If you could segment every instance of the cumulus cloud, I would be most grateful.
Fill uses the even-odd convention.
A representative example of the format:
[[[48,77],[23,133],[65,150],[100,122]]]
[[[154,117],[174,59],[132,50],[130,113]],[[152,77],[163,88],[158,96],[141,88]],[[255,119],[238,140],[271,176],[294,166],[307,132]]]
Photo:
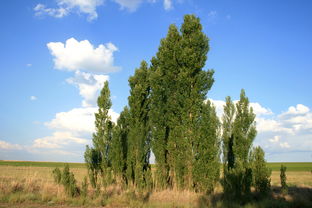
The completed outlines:
[[[83,97],[82,106],[85,107],[95,106],[97,98],[101,89],[103,88],[105,80],[106,82],[110,78],[106,75],[96,75],[88,73],[77,71],[76,70],[75,75],[75,76],[66,80],[68,83],[72,84],[78,88],[79,90],[80,95]]]
[[[257,115],[271,115],[274,113],[268,108],[266,108],[260,105],[259,103],[251,102],[250,105],[253,109],[253,112]],[[223,111],[223,109],[225,105],[225,101],[221,100],[218,100],[208,99],[215,105],[217,114],[220,117],[222,117]],[[239,101],[237,100],[233,100],[234,104],[235,104]]]
[[[294,106],[289,107],[287,112],[283,113],[282,116],[289,115],[296,115],[305,114],[309,112],[311,110],[308,107],[301,104],[297,104],[294,108]]]
[[[78,41],[74,38],[69,38],[71,39],[66,40],[65,44],[61,42],[51,42],[47,44],[48,49],[49,49],[52,56],[54,56],[54,68],[62,70],[76,71],[80,70],[87,71],[95,73],[106,73],[113,72],[119,70],[119,67],[114,66],[114,60],[113,53],[118,50],[116,46],[111,43],[107,43],[106,45],[100,44],[96,49],[88,40]]]
[[[88,15],[87,20],[91,21],[97,18],[98,16],[97,11],[96,13],[96,8],[104,3],[104,1],[102,0],[57,0],[57,8],[47,8],[46,5],[42,4],[38,4],[34,7],[35,15],[38,16],[46,15],[51,16],[57,18],[61,18],[73,12],[83,13]]]
[[[95,131],[95,127],[94,122],[95,122],[95,118],[94,114],[98,111],[98,107],[86,107],[82,108],[75,108],[71,110],[70,111],[57,113],[55,117],[52,121],[48,122],[45,123],[45,125],[52,129],[63,130],[74,132],[78,134],[79,133],[91,133]],[[119,114],[110,109],[109,112],[109,116],[111,116],[112,121],[116,123],[117,120],[119,116]]]
[[[87,108],[76,108],[69,110],[71,111],[64,112],[60,112],[56,114],[54,120],[53,118],[51,122],[46,122],[45,125],[52,129],[65,130],[76,132],[87,132],[91,133],[95,131],[94,122],[94,114],[97,110],[97,108],[93,107],[89,107]]]
[[[312,151],[312,114],[309,108],[303,104],[299,104],[295,106],[290,106],[287,111],[282,113],[278,114],[273,113],[269,108],[264,107],[259,103],[250,103],[256,115],[256,126],[258,134],[255,140],[255,145],[261,145],[269,156],[275,157],[274,154],[287,152],[291,151],[300,153],[308,151]],[[225,102],[221,100],[217,100],[209,99],[216,107],[217,115],[221,118],[223,113],[223,109]],[[236,100],[234,103],[238,102]]]
[[[20,145],[18,144],[12,144],[8,142],[1,140],[0,141],[0,149],[9,150],[20,150],[24,148]]]
[[[52,136],[48,136],[41,138],[35,139],[34,142],[33,147],[36,148],[60,148],[65,145],[67,145],[71,143],[86,144],[88,143],[88,140],[74,136],[71,132],[54,132]]]
[[[30,96],[30,100],[32,101],[37,100],[37,97],[35,96]]]

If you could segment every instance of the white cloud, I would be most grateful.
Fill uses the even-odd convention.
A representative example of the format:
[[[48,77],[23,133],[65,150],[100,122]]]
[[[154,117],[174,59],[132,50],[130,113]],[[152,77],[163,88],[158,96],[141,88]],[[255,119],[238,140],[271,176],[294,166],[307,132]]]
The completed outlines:
[[[271,115],[274,113],[268,108],[263,107],[258,103],[250,103],[250,105],[253,109],[253,111],[257,116],[264,115]]]
[[[30,100],[32,101],[37,100],[37,97],[35,96],[30,96]]]
[[[274,113],[268,108],[266,108],[262,106],[258,103],[253,103],[254,102],[250,103],[250,105],[253,109],[253,111],[257,116],[264,115],[271,115]],[[215,106],[216,108],[217,114],[220,118],[221,117],[223,113],[223,109],[225,105],[225,101],[221,100],[217,100],[209,99]],[[232,101],[236,104],[239,101],[237,100]]]
[[[164,8],[165,10],[169,10],[173,8],[172,1],[173,0],[164,0],[163,2]]]
[[[2,140],[0,140],[0,149],[11,150],[20,150],[24,148],[20,145],[18,144],[12,144]]]
[[[290,106],[286,112],[275,115],[269,108],[264,107],[259,103],[254,102],[250,104],[253,109],[256,116],[256,126],[258,134],[255,140],[255,144],[263,146],[267,154],[272,157],[278,153],[287,152],[291,151],[300,153],[308,151],[312,151],[312,113],[308,107],[304,105],[300,104],[294,106]],[[210,99],[216,107],[217,115],[221,118],[223,113],[223,108],[226,103],[222,100],[214,100]],[[237,100],[233,102],[237,104]]]
[[[136,11],[143,2],[154,3],[158,0],[113,0],[122,7],[120,8],[122,9],[126,9],[132,12]],[[172,0],[163,0],[163,6],[165,10],[169,10],[173,9],[173,5]]]
[[[48,8],[43,4],[38,4],[34,7],[35,15],[37,16],[48,15],[57,18],[61,18],[69,14],[69,13],[77,11],[79,13],[83,13],[88,15],[88,20],[91,21],[97,18],[98,16],[97,11],[96,13],[96,8],[104,3],[104,1],[102,0],[57,0],[57,4],[58,8]]]
[[[279,142],[280,138],[280,136],[274,136],[274,138],[268,140],[272,143],[276,143]]]
[[[106,75],[96,75],[88,73],[77,71],[76,70],[75,76],[66,80],[67,82],[76,86],[79,90],[80,95],[83,97],[82,106],[84,107],[88,107],[95,106],[100,90],[103,88],[105,80],[106,82],[110,78]]]
[[[28,67],[31,67],[33,65],[29,63],[25,65]]]
[[[280,142],[280,147],[283,148],[290,148],[290,145],[286,142],[282,142],[281,144]]]
[[[67,15],[69,11],[66,9],[61,7],[57,8],[48,8],[43,4],[38,4],[34,7],[35,15],[37,16],[48,15],[57,18],[61,18]]]
[[[34,142],[33,147],[36,148],[60,148],[65,145],[67,145],[71,143],[86,144],[88,143],[88,140],[74,136],[71,132],[54,132],[52,136],[48,136],[41,138],[35,139]]]
[[[114,60],[113,53],[118,50],[116,46],[112,43],[108,43],[105,45],[101,44],[96,48],[87,40],[80,41],[80,42],[73,38],[69,38],[65,44],[61,42],[51,42],[46,45],[54,57],[54,65],[56,69],[63,69],[71,71],[79,71],[77,70],[89,71],[95,73],[106,73],[113,72],[119,70],[119,67],[114,66]]]
[[[257,115],[256,119],[257,127],[257,131],[260,132],[284,132],[288,134],[294,134],[294,133],[293,129],[283,125],[283,123],[279,120],[275,118],[264,118],[258,115]]]
[[[71,110],[70,111],[57,113],[55,117],[52,121],[48,122],[45,123],[45,125],[52,129],[63,130],[74,132],[77,134],[82,133],[91,133],[95,131],[95,126],[94,124],[95,120],[95,116],[94,114],[98,111],[98,107],[87,107],[83,108],[75,108]],[[119,116],[120,115],[111,109],[109,110],[109,114],[111,117],[112,121],[116,123],[117,120]]]
[[[117,123],[117,121],[120,115],[121,114],[117,113],[111,109],[109,109],[108,114],[111,118],[111,122],[112,121],[115,123]]]
[[[288,111],[282,114],[282,116],[289,115],[294,115],[305,114],[309,112],[311,110],[308,107],[301,104],[297,104],[296,107],[292,106],[288,108]]]
[[[71,111],[64,112],[60,112],[56,114],[54,119],[50,122],[46,122],[45,125],[53,129],[58,129],[76,132],[86,132],[90,133],[94,132],[95,129],[94,124],[94,114],[97,110],[97,108],[93,107],[89,107],[87,108],[76,108],[69,110]]]
[[[131,12],[132,12],[136,11],[139,6],[143,1],[144,0],[114,0],[116,3],[120,5],[121,9],[127,9]]]

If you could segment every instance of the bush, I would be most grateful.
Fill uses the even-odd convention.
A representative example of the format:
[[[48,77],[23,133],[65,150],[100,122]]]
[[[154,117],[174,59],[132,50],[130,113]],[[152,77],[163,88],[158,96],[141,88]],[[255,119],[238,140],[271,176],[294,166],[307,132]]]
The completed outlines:
[[[286,181],[287,180],[286,173],[286,168],[287,170],[286,166],[281,165],[280,172],[281,189],[282,194],[287,194],[288,192],[288,187]]]
[[[54,182],[58,184],[61,184],[62,176],[62,174],[59,168],[55,168],[52,172],[53,178],[54,178]]]
[[[70,165],[66,164],[63,171],[62,178],[62,183],[68,196],[74,197],[79,196],[80,192],[79,188],[77,187],[76,180],[73,173],[69,171],[69,166]]]
[[[252,180],[252,169],[246,165],[244,166],[239,160],[236,164],[237,166],[233,168],[228,169],[230,170],[225,169],[224,174],[223,184],[224,194],[226,198],[240,200],[247,199],[250,195]]]
[[[269,168],[267,168],[265,158],[264,159],[265,154],[261,147],[255,147],[252,153],[252,158],[253,184],[255,188],[256,192],[260,193],[261,195],[265,195],[269,193],[270,191],[270,183],[271,179],[270,178],[271,172]]]

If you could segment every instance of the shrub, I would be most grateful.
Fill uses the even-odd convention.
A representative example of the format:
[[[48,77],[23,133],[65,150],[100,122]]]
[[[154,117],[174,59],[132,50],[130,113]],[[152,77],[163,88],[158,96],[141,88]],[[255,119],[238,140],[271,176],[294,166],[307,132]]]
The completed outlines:
[[[62,174],[59,168],[55,168],[52,172],[53,178],[54,178],[54,182],[58,184],[61,184],[62,176]]]
[[[265,154],[261,147],[255,147],[252,153],[252,158],[253,184],[255,188],[256,192],[260,193],[261,195],[265,195],[269,193],[270,191],[270,183],[271,179],[270,178],[271,172],[269,168],[268,168],[266,164],[265,157],[264,159]]]
[[[69,171],[69,166],[70,165],[66,164],[63,171],[62,178],[62,183],[68,196],[75,197],[79,195],[80,193],[80,191],[78,187],[77,188],[76,180],[73,173]]]
[[[281,165],[280,172],[281,189],[282,194],[287,194],[288,192],[288,187],[286,181],[287,180],[286,173],[286,168],[287,170],[286,166]]]

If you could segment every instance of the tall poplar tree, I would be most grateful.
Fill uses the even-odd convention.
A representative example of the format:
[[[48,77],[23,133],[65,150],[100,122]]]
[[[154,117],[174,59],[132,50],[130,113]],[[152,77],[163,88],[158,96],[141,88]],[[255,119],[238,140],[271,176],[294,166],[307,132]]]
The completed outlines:
[[[151,63],[152,63],[151,68],[150,82],[152,90],[151,94],[150,121],[152,137],[152,150],[155,155],[156,165],[156,186],[161,189],[168,187],[172,181],[169,175],[170,168],[169,165],[169,155],[168,144],[169,136],[174,125],[174,108],[178,105],[174,104],[178,101],[171,97],[177,94],[175,91],[176,87],[176,78],[180,68],[177,67],[180,47],[179,46],[179,42],[181,38],[177,28],[175,25],[170,25],[167,37],[161,40],[160,46],[156,56],[152,58]]]
[[[111,155],[112,167],[114,174],[115,179],[120,183],[127,183],[126,176],[127,163],[128,147],[128,140],[130,128],[130,113],[128,107],[125,107],[121,113],[117,121],[117,124],[114,129],[113,133],[113,137],[111,151]]]
[[[112,133],[114,124],[111,120],[111,117],[107,114],[112,105],[110,97],[110,92],[107,80],[105,81],[104,86],[100,93],[97,102],[99,108],[97,113],[95,113],[95,123],[96,131],[93,135],[93,148],[87,147],[85,155],[85,160],[87,164],[88,170],[91,176],[90,181],[95,179],[95,182],[97,182],[96,177],[97,179],[97,172],[100,172],[105,186],[111,182],[111,164],[110,153],[111,149]]]
[[[220,162],[219,158],[220,154],[220,132],[219,130],[220,122],[216,113],[215,108],[209,100],[203,104],[202,108],[201,117],[199,120],[199,128],[197,129],[198,135],[194,143],[194,147],[195,153],[193,173],[194,181],[194,185],[195,191],[199,191],[208,193],[213,191],[215,185],[219,178],[220,172]]]
[[[150,151],[150,134],[148,112],[149,114],[150,92],[149,71],[148,64],[142,60],[140,68],[136,69],[135,74],[129,78],[130,91],[130,95],[128,98],[129,105],[131,118],[129,135],[128,140],[128,145],[129,151],[127,163],[128,165],[128,181],[136,187],[140,189],[145,188],[150,186],[151,180],[151,168],[149,163]]]
[[[186,188],[194,188],[193,174],[195,153],[198,146],[194,145],[199,136],[196,130],[199,126],[198,120],[201,118],[201,112],[207,92],[211,87],[213,83],[213,71],[206,71],[202,70],[205,64],[207,57],[207,53],[209,49],[207,36],[202,31],[202,27],[198,18],[192,15],[186,15],[180,31],[180,33],[175,25],[170,26],[166,38],[162,39],[159,49],[156,55],[152,60],[151,71],[151,107],[150,118],[153,142],[152,148],[156,159],[156,164],[157,186],[161,188],[169,187]]]
[[[240,96],[240,100],[236,103],[234,111],[232,100],[228,97],[225,108],[224,106],[223,129],[223,141],[224,167],[224,184],[223,182],[224,192],[228,195],[232,195],[239,198],[250,193],[250,189],[252,184],[252,167],[250,163],[250,156],[252,144],[256,136],[255,115],[252,108],[249,105],[249,101],[245,94],[245,92],[242,88]]]

